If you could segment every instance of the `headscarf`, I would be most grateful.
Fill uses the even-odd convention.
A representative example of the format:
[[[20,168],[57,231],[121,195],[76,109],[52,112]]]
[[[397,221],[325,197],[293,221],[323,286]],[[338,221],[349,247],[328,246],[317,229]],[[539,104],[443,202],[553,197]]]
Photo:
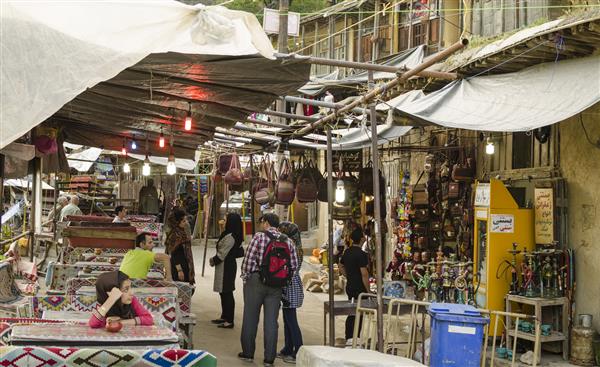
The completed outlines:
[[[223,238],[229,234],[231,234],[235,241],[234,248],[238,248],[242,244],[243,240],[243,224],[240,215],[236,213],[228,213],[226,218],[226,222],[225,227],[219,238],[219,242]]]
[[[298,227],[295,223],[285,221],[280,223],[278,230],[292,240],[297,250],[302,248],[301,238],[301,234]]]
[[[97,302],[101,305],[105,303],[108,298],[108,293],[115,287],[120,289],[124,281],[130,279],[126,274],[120,271],[112,271],[103,273],[97,278],[96,285]],[[130,304],[123,304],[119,298],[110,309],[105,316],[107,317],[114,316],[120,317],[122,319],[133,319],[135,316]]]
[[[185,218],[185,213],[181,210],[175,209],[169,219],[169,226],[170,230],[165,241],[166,248],[168,253],[171,254],[176,250],[183,244],[192,240],[186,230],[180,227],[179,223]]]

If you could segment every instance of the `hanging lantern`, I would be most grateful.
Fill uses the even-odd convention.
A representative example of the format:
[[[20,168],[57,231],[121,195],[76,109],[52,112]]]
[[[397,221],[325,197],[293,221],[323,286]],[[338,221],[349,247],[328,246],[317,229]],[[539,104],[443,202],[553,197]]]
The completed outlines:
[[[487,139],[486,150],[486,154],[491,155],[493,155],[495,152],[495,146],[492,140],[491,140],[489,136]]]
[[[165,146],[165,140],[164,135],[162,131],[162,127],[161,126],[161,130],[159,138],[159,146],[160,148],[164,148]]]
[[[136,150],[137,149],[137,145],[135,141],[136,140],[132,140],[131,144],[131,148],[132,150]]]
[[[123,166],[123,172],[126,173],[130,173],[130,167],[129,163],[125,163]]]
[[[189,107],[185,120],[184,127],[185,131],[191,131],[192,127],[191,107],[191,104],[190,102]]]
[[[346,198],[346,192],[343,180],[338,180],[337,182],[335,194],[335,201],[339,204],[341,204],[345,202]]]
[[[173,175],[176,173],[176,169],[175,160],[174,156],[172,154],[170,155],[169,156],[166,170],[168,175]]]
[[[147,154],[142,169],[142,175],[145,176],[149,176],[151,172],[150,164],[149,159]]]

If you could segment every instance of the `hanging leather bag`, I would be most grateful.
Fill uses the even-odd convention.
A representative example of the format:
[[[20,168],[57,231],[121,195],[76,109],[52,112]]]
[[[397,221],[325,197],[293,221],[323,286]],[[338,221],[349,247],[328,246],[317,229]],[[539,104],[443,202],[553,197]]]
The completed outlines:
[[[471,158],[468,158],[466,164],[455,164],[452,170],[452,180],[460,182],[470,182],[474,180],[475,173]]]
[[[233,156],[232,154],[221,154],[219,157],[217,167],[217,173],[221,175],[225,175],[228,171],[231,166],[231,163]]]
[[[372,163],[373,162],[369,161],[366,166],[359,170],[358,182],[358,186],[359,192],[363,194],[368,196],[372,196],[374,191],[373,186],[373,170]]]
[[[272,179],[273,175],[272,170],[272,165],[268,160],[261,163],[261,181],[257,183],[256,190],[254,194],[254,198],[257,204],[261,205],[270,204],[274,203],[274,198],[273,183]]]
[[[419,184],[414,186],[413,190],[412,199],[413,206],[428,206],[429,204],[429,198],[428,191],[425,185],[423,184]]]
[[[318,196],[318,188],[312,176],[308,170],[304,169],[301,173],[297,181],[296,186],[296,197],[299,203],[308,203],[316,201]]]
[[[291,180],[290,164],[287,158],[284,158],[280,165],[280,173],[275,188],[275,203],[282,205],[289,205],[293,203],[295,196],[295,189],[294,184]]]
[[[243,181],[243,176],[240,167],[239,157],[235,153],[231,155],[230,166],[224,177],[224,182],[231,186],[242,185]]]

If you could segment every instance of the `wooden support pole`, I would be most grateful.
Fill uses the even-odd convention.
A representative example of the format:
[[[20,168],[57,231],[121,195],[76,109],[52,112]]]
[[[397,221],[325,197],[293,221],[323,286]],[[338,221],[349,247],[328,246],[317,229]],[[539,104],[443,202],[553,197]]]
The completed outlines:
[[[408,71],[397,78],[386,83],[382,86],[369,91],[368,93],[346,105],[337,111],[329,114],[318,121],[312,123],[297,131],[296,135],[304,135],[328,122],[332,121],[337,118],[338,115],[349,111],[358,106],[366,103],[378,95],[388,90],[405,81],[439,61],[447,57],[457,51],[465,47],[468,43],[468,39],[463,39],[446,49],[438,53],[431,58],[417,66],[417,67]]]
[[[204,249],[202,265],[202,269],[201,276],[204,277],[206,261],[207,256],[208,240],[208,236],[209,230],[208,226],[210,222],[210,217],[212,210],[212,205],[214,200],[215,184],[214,180],[211,181],[209,178],[208,182],[209,188],[208,193],[207,204],[205,209],[206,217],[204,223],[205,223],[204,230],[205,228],[204,239]]]
[[[328,65],[347,68],[359,69],[376,71],[400,74],[408,71],[408,69],[391,66],[372,63],[337,60],[332,59],[298,55],[294,54],[276,54],[275,56],[282,59],[288,59],[301,60],[311,64],[324,65]],[[445,80],[456,80],[458,76],[454,73],[436,71],[422,70],[416,75],[423,77],[440,79]]]
[[[331,127],[328,126],[326,130],[327,134],[327,159],[326,163],[327,177],[328,207],[328,266],[329,274],[328,281],[329,287],[328,291],[329,299],[329,344],[331,347],[335,347],[335,328],[334,305],[334,275],[333,258],[334,254],[333,247],[333,204],[334,197],[333,184],[333,165],[332,138]]]
[[[371,102],[369,106],[370,111],[372,152],[373,174],[374,209],[375,227],[376,267],[377,303],[377,351],[383,352],[383,279],[382,275],[383,269],[383,255],[382,248],[383,244],[381,230],[382,226],[381,209],[381,190],[379,176],[379,159],[377,131],[377,124],[375,103]],[[369,81],[369,88],[371,91],[374,87],[373,71],[369,71],[368,75]]]

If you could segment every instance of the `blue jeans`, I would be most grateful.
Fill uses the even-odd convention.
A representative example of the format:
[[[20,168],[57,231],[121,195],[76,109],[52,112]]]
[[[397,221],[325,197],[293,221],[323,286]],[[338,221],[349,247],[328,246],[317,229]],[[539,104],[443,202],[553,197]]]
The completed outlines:
[[[298,351],[303,344],[302,335],[298,322],[297,317],[296,308],[283,308],[284,333],[285,337],[285,343],[284,347],[280,352],[281,354],[291,356],[295,358]]]

